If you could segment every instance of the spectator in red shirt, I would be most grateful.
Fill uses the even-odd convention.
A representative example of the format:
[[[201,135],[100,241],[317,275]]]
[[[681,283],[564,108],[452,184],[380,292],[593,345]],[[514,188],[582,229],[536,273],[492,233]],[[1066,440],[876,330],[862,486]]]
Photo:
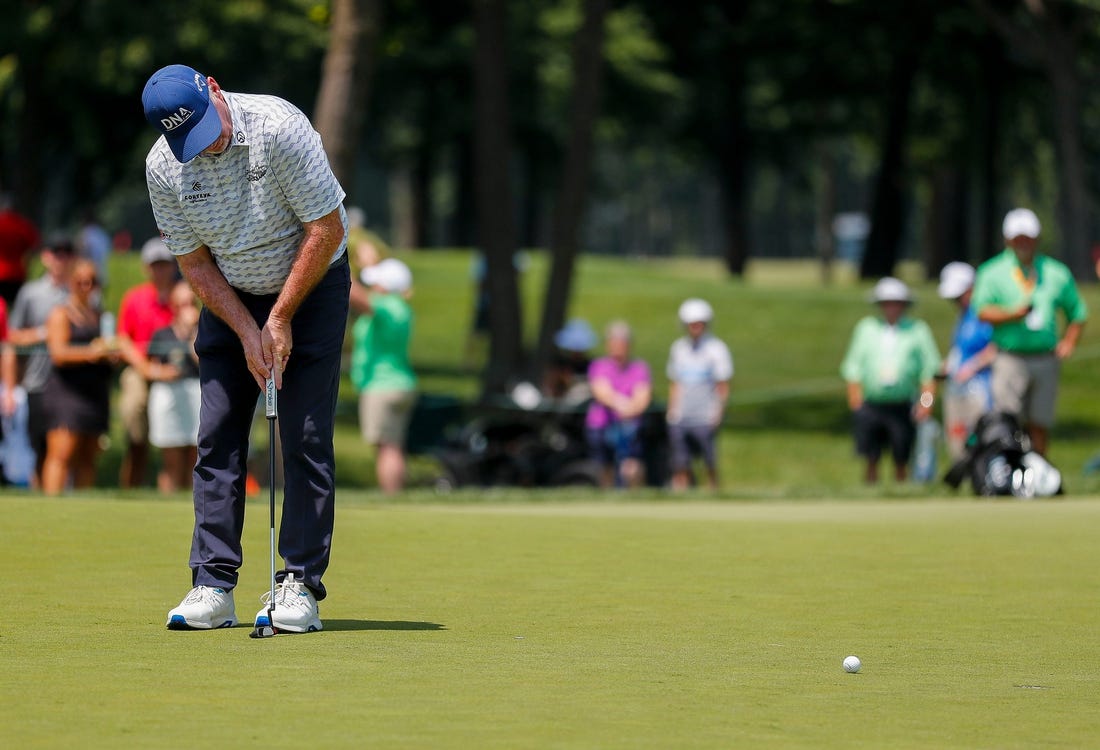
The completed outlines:
[[[26,280],[28,256],[39,243],[39,233],[34,224],[11,208],[10,201],[6,196],[0,196],[0,296],[8,306],[12,305],[19,289]]]
[[[128,339],[143,357],[148,355],[147,349],[155,331],[170,325],[173,319],[173,313],[170,303],[171,292],[179,277],[177,264],[173,255],[160,238],[147,240],[140,254],[149,280],[128,290],[121,299],[118,326],[118,334]],[[144,486],[148,460],[148,382],[137,368],[128,365],[120,375],[119,413],[126,438],[126,451],[121,465],[120,485],[123,489]]]

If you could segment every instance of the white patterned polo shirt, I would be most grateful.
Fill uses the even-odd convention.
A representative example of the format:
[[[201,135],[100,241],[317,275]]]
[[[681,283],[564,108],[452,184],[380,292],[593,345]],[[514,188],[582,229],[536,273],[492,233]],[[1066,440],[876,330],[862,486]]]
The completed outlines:
[[[224,93],[232,117],[231,145],[220,155],[200,155],[187,163],[178,163],[162,136],[154,145],[146,158],[146,177],[153,213],[164,242],[175,255],[187,255],[205,244],[231,287],[253,294],[278,294],[285,282],[304,235],[303,223],[316,220],[338,209],[346,236],[331,260],[336,261],[345,250],[348,224],[342,201],[346,195],[332,172],[318,134],[301,110],[276,96]]]

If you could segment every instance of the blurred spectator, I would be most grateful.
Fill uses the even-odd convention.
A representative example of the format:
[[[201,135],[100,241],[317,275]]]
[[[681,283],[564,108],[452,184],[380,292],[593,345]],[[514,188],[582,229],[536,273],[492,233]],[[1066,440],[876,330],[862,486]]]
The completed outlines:
[[[173,314],[171,324],[154,332],[147,348],[147,358],[139,357],[137,367],[150,384],[148,400],[149,442],[161,450],[162,466],[157,479],[157,487],[162,492],[173,492],[192,488],[192,474],[197,458],[198,423],[201,397],[197,354],[194,347],[199,319],[199,310],[196,296],[187,282],[181,281],[176,283],[169,295],[169,306]]]
[[[353,325],[353,349],[351,361],[351,381],[359,391],[359,413],[361,433],[365,442],[377,447],[376,471],[379,487],[386,493],[401,491],[405,478],[404,442],[416,396],[417,381],[408,359],[408,349],[413,327],[414,315],[406,299],[411,290],[412,276],[407,266],[399,260],[391,258],[363,268],[361,282],[370,290],[369,299],[370,311],[359,317]]]
[[[120,229],[112,236],[111,245],[115,253],[128,253],[132,248],[133,239],[130,231],[126,229]]]
[[[916,422],[928,419],[932,412],[935,394],[935,375],[940,367],[940,356],[930,329],[926,323],[907,314],[913,300],[908,286],[896,278],[885,277],[876,284],[871,299],[878,305],[880,315],[864,317],[856,326],[841,367],[841,373],[847,384],[848,404],[854,418],[854,434],[857,453],[866,459],[865,481],[872,484],[878,480],[878,464],[884,445],[891,449],[896,481],[905,481],[916,430]]]
[[[483,357],[490,338],[490,312],[492,303],[490,290],[488,261],[485,255],[479,252],[473,256],[470,268],[470,276],[475,286],[474,315],[466,343],[464,356],[466,365],[472,367]],[[531,263],[527,252],[519,251],[512,255],[512,264],[519,284],[518,277],[526,271]]]
[[[95,485],[96,460],[101,450],[99,438],[109,430],[109,397],[112,366],[124,358],[125,338],[108,340],[101,337],[101,311],[92,304],[98,282],[95,263],[88,259],[79,259],[74,263],[70,280],[69,300],[51,310],[47,323],[47,345],[53,365],[45,390],[47,450],[42,472],[42,490],[47,494],[59,494],[71,479],[74,488],[85,488]]]
[[[99,223],[94,212],[89,210],[85,215],[83,223],[75,238],[75,244],[78,254],[93,261],[97,268],[100,288],[105,289],[108,284],[108,260],[112,243],[111,238]]]
[[[589,368],[588,377],[593,397],[586,418],[586,430],[590,453],[603,466],[603,483],[605,487],[615,486],[640,487],[644,482],[643,447],[638,435],[642,416],[650,404],[652,393],[651,371],[645,361],[631,358],[631,329],[625,322],[617,321],[609,325],[605,334],[606,356],[595,360]]]
[[[996,347],[992,342],[992,326],[979,320],[970,303],[975,273],[974,267],[962,262],[951,262],[942,269],[938,291],[940,298],[954,301],[960,312],[952,337],[951,346],[940,372],[945,381],[943,396],[943,414],[948,452],[953,462],[963,457],[966,443],[978,419],[992,408],[991,365],[996,356]]]
[[[155,331],[171,325],[173,318],[169,297],[179,278],[177,264],[170,250],[158,236],[148,240],[142,247],[141,258],[148,280],[130,289],[123,295],[119,310],[119,334],[129,339],[139,354],[147,357],[147,348]],[[144,485],[148,461],[148,435],[149,429],[148,406],[149,383],[137,368],[129,366],[122,371],[119,381],[120,390],[118,410],[125,436],[126,448],[120,471],[120,488],[138,487]]]
[[[4,466],[7,448],[6,444],[7,434],[10,430],[10,417],[14,415],[16,400],[16,394],[14,388],[9,398],[7,391],[8,384],[0,381],[0,396],[6,406],[10,400],[11,408],[10,412],[5,408],[0,410],[0,449],[4,449],[4,453],[0,455],[0,485],[5,485],[9,483]],[[7,302],[0,296],[0,346],[6,346],[7,340]]]
[[[74,252],[71,243],[63,239],[54,239],[42,248],[41,257],[44,272],[41,277],[24,285],[19,291],[9,317],[8,342],[0,359],[0,371],[4,383],[3,414],[14,414],[14,387],[20,380],[18,374],[22,364],[22,386],[26,394],[28,438],[35,455],[35,468],[32,486],[39,486],[46,448],[45,388],[53,367],[47,347],[47,323],[50,313],[56,306],[64,304],[69,295],[69,280],[73,264]]]
[[[691,485],[692,454],[701,454],[707,473],[709,488],[716,489],[718,485],[715,445],[717,433],[721,425],[734,371],[733,361],[728,346],[708,331],[713,315],[712,307],[703,299],[688,299],[681,304],[677,315],[688,333],[671,344],[667,372],[670,383],[667,417],[672,464],[672,489],[683,490]]]
[[[17,293],[26,280],[27,270],[27,259],[39,242],[39,232],[31,221],[14,210],[8,196],[0,194],[0,296],[9,306],[13,305]]]
[[[29,485],[34,472],[34,453],[31,449],[27,432],[27,417],[26,394],[22,387],[15,385],[13,376],[12,382],[0,382],[0,397],[4,406],[0,411],[0,486],[13,485],[25,487]],[[0,346],[7,346],[8,334],[8,314],[6,301],[0,296]]]
[[[543,385],[543,395],[567,406],[576,406],[584,403],[591,398],[591,390],[587,380],[588,370],[591,364],[590,350],[597,344],[597,337],[588,322],[582,319],[572,319],[554,335],[555,352],[547,370]]]
[[[360,239],[353,245],[354,251],[349,259],[353,261],[352,285],[350,292],[350,307],[352,311],[359,314],[368,313],[370,309],[370,290],[361,280],[362,272],[380,262],[382,257],[377,240],[371,235],[360,229],[359,233]]]
[[[1042,455],[1047,452],[1050,429],[1054,420],[1058,381],[1062,362],[1075,352],[1088,312],[1071,272],[1064,264],[1038,251],[1041,226],[1037,216],[1027,208],[1017,208],[1008,213],[1002,223],[1006,249],[981,265],[977,272],[971,303],[982,321],[993,324],[993,341],[999,347],[991,372],[994,410],[1012,414],[1027,428],[1033,450]],[[1065,330],[1059,335],[1059,311],[1065,318]]]

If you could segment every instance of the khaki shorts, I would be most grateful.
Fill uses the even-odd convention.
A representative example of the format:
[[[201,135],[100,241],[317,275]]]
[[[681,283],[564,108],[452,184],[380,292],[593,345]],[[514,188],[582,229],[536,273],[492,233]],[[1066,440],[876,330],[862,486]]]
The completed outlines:
[[[1003,351],[998,353],[992,367],[993,409],[1016,415],[1022,423],[1047,428],[1053,425],[1058,381],[1060,373],[1060,360],[1052,353],[1024,356]]]
[[[960,393],[945,394],[942,401],[945,438],[949,456],[954,461],[961,459],[966,453],[966,444],[979,418],[989,411],[991,398],[986,387],[976,387]]]
[[[365,442],[374,445],[382,444],[404,446],[408,426],[417,395],[415,391],[363,391],[359,398],[359,417],[362,437]]]
[[[120,387],[118,410],[119,414],[127,440],[133,444],[144,444],[148,442],[148,382],[132,367],[128,366],[121,371],[119,383]]]

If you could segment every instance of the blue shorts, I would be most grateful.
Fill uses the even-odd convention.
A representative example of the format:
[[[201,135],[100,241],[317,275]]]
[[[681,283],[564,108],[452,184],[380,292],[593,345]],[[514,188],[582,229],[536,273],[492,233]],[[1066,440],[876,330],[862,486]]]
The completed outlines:
[[[615,466],[628,458],[640,459],[643,454],[642,447],[638,432],[640,424],[636,421],[614,422],[603,428],[587,428],[586,435],[589,451],[592,458],[605,466]]]

